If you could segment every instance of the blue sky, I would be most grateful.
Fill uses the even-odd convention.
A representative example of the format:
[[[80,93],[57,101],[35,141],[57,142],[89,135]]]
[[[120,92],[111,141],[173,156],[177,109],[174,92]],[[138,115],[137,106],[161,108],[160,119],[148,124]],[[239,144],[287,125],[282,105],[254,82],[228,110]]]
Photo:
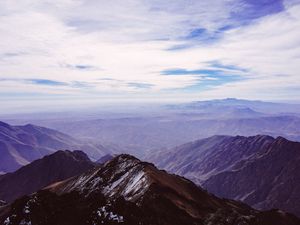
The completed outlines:
[[[116,99],[140,101],[150,100],[179,101],[231,97],[253,99],[276,100],[300,100],[300,0],[213,0],[209,1],[189,0],[114,0],[110,1],[98,0],[54,0],[50,1],[26,0],[2,0],[0,6],[0,102],[12,102],[24,98],[33,104],[43,98],[65,100],[76,98],[81,100],[92,99],[103,100]]]

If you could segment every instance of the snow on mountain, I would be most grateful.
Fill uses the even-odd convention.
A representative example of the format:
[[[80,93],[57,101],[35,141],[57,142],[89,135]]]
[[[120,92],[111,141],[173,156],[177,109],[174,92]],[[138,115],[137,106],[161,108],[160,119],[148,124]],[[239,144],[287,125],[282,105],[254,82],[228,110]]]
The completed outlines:
[[[299,225],[300,219],[290,214],[275,210],[264,212],[253,209],[246,205],[232,200],[221,199],[209,194],[187,179],[158,170],[153,164],[142,162],[130,155],[120,155],[105,164],[78,176],[55,183],[40,191],[30,196],[26,196],[3,208],[0,212],[0,223],[10,225],[21,224],[70,224],[74,225],[91,224],[102,224],[147,225],[208,225],[212,224],[227,225]]]

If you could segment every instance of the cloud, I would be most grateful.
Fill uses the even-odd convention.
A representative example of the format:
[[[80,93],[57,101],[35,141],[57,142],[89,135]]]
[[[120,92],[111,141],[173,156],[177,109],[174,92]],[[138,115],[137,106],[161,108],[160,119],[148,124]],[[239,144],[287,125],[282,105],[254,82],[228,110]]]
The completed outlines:
[[[39,85],[54,86],[65,86],[68,84],[64,82],[55,81],[53,80],[41,79],[28,79],[24,81],[29,82],[30,82],[30,83]]]
[[[85,64],[77,64],[73,65],[67,64],[61,64],[63,65],[59,65],[63,68],[73,69],[76,70],[83,70],[81,71],[86,70],[90,71],[93,70],[102,70],[99,67],[91,65]]]
[[[164,98],[177,97],[187,98],[186,91],[189,91],[188,98],[203,98],[241,95],[273,99],[294,97],[300,82],[298,73],[300,62],[300,8],[299,1],[262,1],[222,0],[205,1],[187,0],[169,1],[159,1],[155,0],[141,1],[130,0],[100,1],[67,0],[55,1],[0,1],[0,63],[1,69],[0,80],[9,77],[5,82],[1,82],[0,97],[5,93],[24,93],[28,92],[82,96],[95,95],[103,96],[119,94],[130,98],[137,92],[142,101],[144,95]]]
[[[140,83],[130,82],[132,83],[128,83],[128,86],[137,88],[138,89],[148,89],[152,87],[154,85],[145,83]]]

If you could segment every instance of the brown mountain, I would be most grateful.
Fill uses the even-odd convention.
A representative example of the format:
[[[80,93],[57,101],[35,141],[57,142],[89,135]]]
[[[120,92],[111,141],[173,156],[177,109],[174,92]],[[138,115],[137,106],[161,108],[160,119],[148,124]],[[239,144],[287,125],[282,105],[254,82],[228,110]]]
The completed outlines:
[[[4,175],[0,176],[0,199],[5,201],[10,202],[21,196],[32,193],[43,188],[51,183],[63,180],[82,173],[94,167],[95,165],[87,156],[86,154],[80,151],[76,151],[72,152],[67,150],[68,151],[58,151],[50,155],[46,156],[31,163],[12,173],[8,173]]]
[[[128,155],[120,155],[104,165],[76,177],[52,184],[47,188],[32,195],[19,199],[10,205],[0,210],[0,222],[11,225],[18,224],[56,224],[65,225],[70,224],[74,225],[95,224],[114,224],[135,225],[139,224],[148,225],[206,225],[210,224],[227,225],[295,225],[300,224],[300,220],[295,216],[275,210],[264,212],[257,211],[241,203],[225,199],[221,199],[209,194],[187,179],[158,170],[153,164],[146,163]]]

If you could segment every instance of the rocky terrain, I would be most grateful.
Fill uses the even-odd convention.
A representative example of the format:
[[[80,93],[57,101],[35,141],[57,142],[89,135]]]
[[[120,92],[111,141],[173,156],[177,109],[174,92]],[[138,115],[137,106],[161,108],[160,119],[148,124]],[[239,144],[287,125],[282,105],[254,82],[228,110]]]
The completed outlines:
[[[300,215],[300,197],[299,193],[300,187],[300,142],[293,142],[281,137],[275,138],[263,135],[258,135],[249,137],[237,136],[233,137],[229,136],[215,136],[182,145],[167,152],[163,152],[154,154],[148,160],[156,163],[159,167],[191,179],[209,191],[220,197],[224,197],[242,201],[258,209],[265,209],[278,208]]]
[[[75,225],[92,224],[126,224],[135,225],[139,224],[148,225],[207,225],[211,224],[228,225],[300,225],[300,220],[295,216],[276,210],[261,212],[239,202],[218,198],[206,192],[187,179],[158,170],[153,164],[142,162],[130,155],[120,155],[103,165],[76,177],[52,184],[45,189],[32,195],[21,198],[0,210],[0,220],[2,224],[10,225],[19,224],[60,224],[64,225],[71,224]]]
[[[296,142],[292,142],[280,137],[274,140],[264,151],[252,156],[246,160],[242,160],[234,166],[231,170],[221,172],[211,177],[203,183],[203,187],[207,189],[211,192],[219,196],[233,199],[240,200],[258,209],[263,209],[278,208],[295,214],[296,215],[300,216],[300,147],[300,143]]]

